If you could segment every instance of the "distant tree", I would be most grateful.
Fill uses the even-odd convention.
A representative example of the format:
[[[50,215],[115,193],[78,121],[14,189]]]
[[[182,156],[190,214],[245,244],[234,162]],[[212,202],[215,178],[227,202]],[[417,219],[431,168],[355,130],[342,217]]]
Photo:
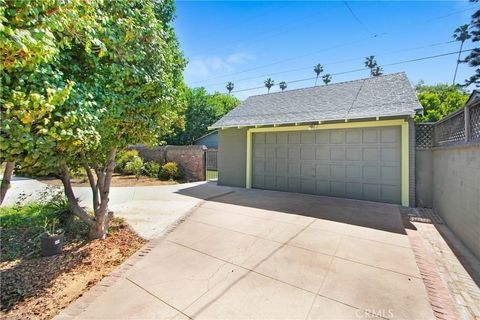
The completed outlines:
[[[374,67],[371,71],[371,75],[374,77],[379,76],[383,74],[383,68],[379,66]]]
[[[284,91],[287,87],[287,83],[284,81],[283,81],[279,83],[279,86],[282,91]]]
[[[415,121],[420,122],[434,122],[439,120],[450,113],[462,108],[466,102],[469,96],[463,88],[453,85],[441,84],[432,86],[424,85],[423,83],[419,83],[415,88],[416,89],[417,97],[424,109],[423,114],[419,114],[415,117]]]
[[[317,85],[317,81],[320,75],[323,71],[324,70],[322,65],[321,64],[317,64],[314,68],[314,71],[316,74],[315,86]]]
[[[452,85],[455,85],[455,82],[459,64],[461,63],[460,58],[463,47],[465,41],[471,38],[471,36],[468,30],[469,28],[469,24],[465,24],[455,29],[454,32],[453,37],[455,40],[460,42],[460,48],[458,54],[456,66],[452,83]]]
[[[270,78],[268,78],[264,83],[267,88],[268,92],[267,90],[268,94],[269,92],[272,86],[273,88],[274,84],[274,81]]]
[[[365,67],[366,67],[370,69],[370,75],[373,77],[375,73],[375,71],[378,66],[377,62],[375,58],[376,57],[372,55],[367,57],[366,56],[364,63]],[[381,73],[381,70],[377,70],[380,71]]]
[[[234,88],[234,83],[232,82],[228,82],[226,86],[227,91],[228,89],[229,94],[231,94],[231,92]]]
[[[476,68],[474,74],[470,78],[465,81],[465,86],[472,84],[476,84],[476,87],[480,87],[480,46],[477,45],[469,54],[465,59],[465,62],[468,62],[469,66]],[[470,26],[470,30],[471,28],[470,34],[472,38],[472,42],[480,42],[480,8],[472,16]],[[479,2],[477,0],[471,1],[472,2]]]
[[[327,85],[332,81],[332,78],[330,74],[325,74],[322,78],[322,79],[326,86]]]
[[[208,127],[214,123],[224,115],[237,106],[240,102],[237,98],[231,95],[218,93],[210,94],[202,87],[193,89],[187,88],[185,93],[185,97],[187,102],[187,107],[182,115],[184,119],[183,122],[174,127],[174,134],[162,138],[169,144],[178,145],[187,145],[191,144],[197,139],[208,132]]]

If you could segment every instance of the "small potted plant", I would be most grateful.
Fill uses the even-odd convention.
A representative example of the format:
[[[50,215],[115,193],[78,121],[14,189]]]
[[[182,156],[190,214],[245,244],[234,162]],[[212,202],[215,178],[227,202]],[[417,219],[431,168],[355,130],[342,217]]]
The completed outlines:
[[[41,253],[43,257],[59,254],[62,252],[63,245],[64,239],[64,230],[60,228],[57,228],[59,221],[56,217],[50,221],[47,219],[45,219],[44,227],[44,232],[40,235],[41,243]]]

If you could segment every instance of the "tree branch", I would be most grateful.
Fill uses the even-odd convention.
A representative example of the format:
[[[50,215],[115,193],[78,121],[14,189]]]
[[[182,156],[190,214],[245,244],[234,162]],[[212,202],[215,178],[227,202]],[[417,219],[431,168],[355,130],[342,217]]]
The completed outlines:
[[[71,182],[69,171],[65,161],[63,161],[60,166],[60,177],[64,186],[65,194],[69,202],[72,213],[78,217],[90,227],[95,227],[95,222],[79,204],[77,199],[74,194]]]
[[[10,187],[11,182],[11,178],[13,174],[14,166],[14,162],[6,162],[6,164],[1,183],[0,190],[0,205],[2,204],[7,192]]]

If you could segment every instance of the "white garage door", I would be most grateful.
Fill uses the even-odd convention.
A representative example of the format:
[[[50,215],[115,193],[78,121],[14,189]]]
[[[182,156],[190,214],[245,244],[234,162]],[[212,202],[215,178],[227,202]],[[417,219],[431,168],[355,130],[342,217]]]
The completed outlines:
[[[401,203],[401,131],[399,126],[385,127],[302,131],[253,133],[253,172],[252,187],[257,188],[296,192],[395,203]]]

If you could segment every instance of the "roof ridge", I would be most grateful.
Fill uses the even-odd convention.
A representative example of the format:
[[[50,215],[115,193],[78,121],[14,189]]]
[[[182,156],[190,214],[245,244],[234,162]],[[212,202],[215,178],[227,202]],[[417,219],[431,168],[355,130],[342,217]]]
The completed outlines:
[[[368,77],[359,79],[345,81],[334,83],[328,86],[333,86],[347,83],[363,81],[376,79],[382,77],[391,76],[400,74],[404,74],[406,75],[405,71],[402,71],[398,72],[386,74],[383,74],[379,76],[372,77]],[[286,93],[294,91],[305,90],[317,88],[322,88],[327,86],[328,85],[323,85],[321,86],[317,86],[298,88],[285,91],[275,92],[272,93],[252,95],[248,97],[245,101],[251,98],[251,97],[255,97],[262,96],[279,94]]]

